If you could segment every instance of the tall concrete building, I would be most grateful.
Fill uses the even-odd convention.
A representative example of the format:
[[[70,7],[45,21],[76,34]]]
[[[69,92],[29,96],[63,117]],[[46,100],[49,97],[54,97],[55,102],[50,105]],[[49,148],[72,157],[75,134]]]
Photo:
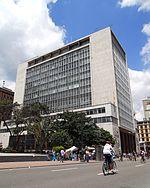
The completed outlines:
[[[44,103],[49,106],[51,112],[55,113],[67,110],[76,110],[82,111],[82,110],[92,117],[99,127],[102,127],[111,132],[115,136],[117,143],[117,148],[122,148],[122,152],[131,152],[135,147],[135,143],[133,118],[130,87],[127,62],[126,61],[126,56],[125,52],[110,28],[106,28],[83,38],[66,45],[61,48],[31,60],[24,64],[19,66],[17,77],[16,86],[15,101],[28,105],[35,102],[39,102]],[[21,85],[23,83],[21,92],[17,85]]]
[[[144,116],[144,117],[146,120],[150,120],[150,97],[147,97],[147,99],[144,99],[143,102]]]

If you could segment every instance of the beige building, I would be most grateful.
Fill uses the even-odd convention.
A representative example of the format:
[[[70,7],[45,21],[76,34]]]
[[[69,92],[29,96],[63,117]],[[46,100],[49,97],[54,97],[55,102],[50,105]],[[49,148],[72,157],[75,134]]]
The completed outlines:
[[[95,107],[104,105],[105,112],[102,112],[106,118],[101,118],[99,126],[104,128],[112,133],[116,139],[117,143],[116,145],[118,149],[122,149],[122,152],[132,152],[135,148],[135,142],[133,117],[131,97],[128,69],[125,52],[110,28],[109,27],[66,45],[61,48],[33,59],[24,64],[19,66],[16,84],[15,101],[29,106],[31,103],[40,102],[47,105],[52,113],[61,112],[65,110],[76,110],[92,108],[90,113]],[[106,110],[106,106],[103,104],[110,104],[113,108],[108,115]],[[23,86],[22,83],[26,83]],[[109,125],[108,122],[112,122]]]
[[[140,146],[140,148],[146,150],[144,151],[149,151],[150,153],[150,122],[149,120],[146,120],[138,122],[138,131]]]
[[[143,102],[144,116],[144,117],[146,120],[150,120],[150,97],[147,97],[147,99],[144,99]]]

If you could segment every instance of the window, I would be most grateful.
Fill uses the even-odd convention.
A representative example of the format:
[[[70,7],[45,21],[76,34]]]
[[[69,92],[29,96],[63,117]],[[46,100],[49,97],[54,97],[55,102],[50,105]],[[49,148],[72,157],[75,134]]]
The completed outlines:
[[[105,107],[101,108],[99,108],[98,111],[98,113],[105,113]]]

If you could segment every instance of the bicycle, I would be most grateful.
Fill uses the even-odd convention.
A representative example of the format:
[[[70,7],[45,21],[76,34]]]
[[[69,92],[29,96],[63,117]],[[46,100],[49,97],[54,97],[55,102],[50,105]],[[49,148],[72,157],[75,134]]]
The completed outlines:
[[[104,161],[102,166],[102,170],[105,177],[107,174],[108,176],[110,168],[109,167],[108,161],[106,161],[108,162]],[[113,159],[112,164],[112,172],[113,174],[117,173],[117,165],[115,161]]]

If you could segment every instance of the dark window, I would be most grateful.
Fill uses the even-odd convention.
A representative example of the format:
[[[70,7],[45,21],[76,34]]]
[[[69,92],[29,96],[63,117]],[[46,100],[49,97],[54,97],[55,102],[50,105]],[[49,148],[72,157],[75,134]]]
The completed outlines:
[[[98,123],[97,118],[94,118],[94,123]]]
[[[99,108],[98,111],[98,113],[105,113],[105,107],[101,108]]]
[[[90,116],[92,114],[94,114],[93,110],[90,110],[89,112]]]

